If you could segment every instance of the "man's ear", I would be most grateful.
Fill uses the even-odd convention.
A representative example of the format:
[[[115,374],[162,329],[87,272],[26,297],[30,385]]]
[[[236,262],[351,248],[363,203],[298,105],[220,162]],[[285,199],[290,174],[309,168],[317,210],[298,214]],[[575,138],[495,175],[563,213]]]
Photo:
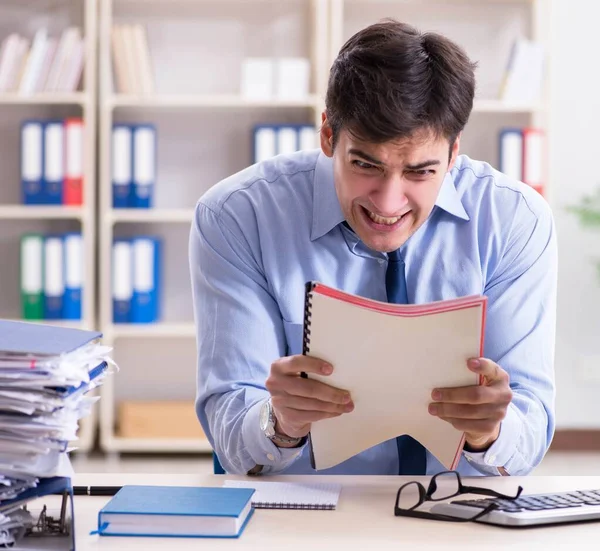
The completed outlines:
[[[459,133],[454,142],[451,149],[450,159],[448,168],[448,172],[452,169],[456,161],[458,154],[459,156],[460,144],[460,140],[462,135],[462,131],[461,133]]]
[[[333,133],[328,121],[327,116],[325,111],[323,111],[322,116],[322,123],[320,131],[320,142],[321,148],[324,154],[329,157],[333,157]]]

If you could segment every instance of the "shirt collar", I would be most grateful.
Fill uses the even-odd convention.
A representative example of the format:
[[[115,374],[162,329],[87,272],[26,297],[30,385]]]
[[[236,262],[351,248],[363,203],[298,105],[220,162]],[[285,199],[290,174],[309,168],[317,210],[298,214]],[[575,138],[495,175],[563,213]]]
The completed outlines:
[[[313,200],[313,216],[311,234],[311,242],[326,234],[339,224],[344,222],[345,218],[341,209],[335,188],[333,174],[333,159],[320,152],[315,166]],[[439,192],[435,205],[450,214],[464,220],[470,219],[462,203],[455,186],[454,180],[458,170],[454,169],[446,174]]]

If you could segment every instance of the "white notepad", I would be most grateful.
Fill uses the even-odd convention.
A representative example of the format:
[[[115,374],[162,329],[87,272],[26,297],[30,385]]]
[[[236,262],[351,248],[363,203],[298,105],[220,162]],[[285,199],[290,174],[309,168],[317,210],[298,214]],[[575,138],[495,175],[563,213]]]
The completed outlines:
[[[246,488],[252,488],[256,490],[252,497],[252,503],[255,508],[290,509],[331,510],[336,508],[341,490],[341,485],[332,483],[294,483],[282,482],[225,480],[223,487]]]

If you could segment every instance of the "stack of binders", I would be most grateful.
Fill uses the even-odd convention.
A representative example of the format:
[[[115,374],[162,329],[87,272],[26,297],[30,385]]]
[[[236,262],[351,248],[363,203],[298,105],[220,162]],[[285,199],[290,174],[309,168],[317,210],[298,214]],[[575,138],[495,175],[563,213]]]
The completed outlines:
[[[71,479],[73,472],[68,455],[69,442],[76,440],[79,419],[88,415],[96,399],[85,394],[100,385],[108,371],[110,349],[100,343],[101,334],[97,332],[15,321],[0,320],[0,546],[10,546],[23,537],[36,535],[36,545],[42,529],[55,531],[54,535],[46,534],[57,542],[53,549],[72,549],[74,540],[71,514],[67,520],[66,503],[72,501]],[[25,510],[22,506],[37,498],[56,493],[63,493],[63,503],[58,512],[47,510],[39,516],[34,511],[39,502],[29,504]]]

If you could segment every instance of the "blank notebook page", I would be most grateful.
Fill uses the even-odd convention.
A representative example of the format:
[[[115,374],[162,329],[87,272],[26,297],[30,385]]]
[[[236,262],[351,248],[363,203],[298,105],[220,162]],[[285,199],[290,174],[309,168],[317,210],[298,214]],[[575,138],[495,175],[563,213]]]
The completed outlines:
[[[336,508],[341,488],[341,484],[323,483],[295,483],[260,481],[249,481],[227,480],[222,486],[240,488],[253,488],[257,491],[252,495],[252,503],[255,508],[295,509],[332,510]]]

